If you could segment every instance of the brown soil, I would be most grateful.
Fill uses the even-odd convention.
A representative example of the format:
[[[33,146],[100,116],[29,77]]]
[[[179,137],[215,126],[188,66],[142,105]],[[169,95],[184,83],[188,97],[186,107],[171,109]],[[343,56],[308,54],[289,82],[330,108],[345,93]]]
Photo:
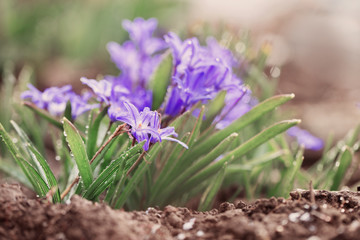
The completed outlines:
[[[214,209],[208,212],[199,212],[185,208],[179,208],[167,205],[163,211],[152,208],[142,211],[127,212],[122,210],[113,210],[105,204],[93,203],[76,196],[71,199],[71,204],[49,204],[46,199],[28,199],[17,185],[2,184],[0,188],[0,239],[126,239],[306,239],[310,240],[329,239],[358,239],[360,232],[360,193],[345,191],[338,192],[298,190],[290,193],[290,199],[277,198],[263,199],[247,204],[239,200],[235,204],[229,203],[222,203],[218,209]]]

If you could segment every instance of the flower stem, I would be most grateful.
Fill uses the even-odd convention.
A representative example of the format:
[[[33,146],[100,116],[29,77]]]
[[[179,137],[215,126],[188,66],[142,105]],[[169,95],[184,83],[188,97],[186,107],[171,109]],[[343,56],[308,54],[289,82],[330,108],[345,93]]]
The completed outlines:
[[[113,139],[121,134],[127,130],[123,130],[126,125],[127,124],[121,124],[123,125],[119,125],[113,133],[103,145],[99,148],[90,161],[90,164],[92,164],[95,159]],[[70,191],[75,184],[77,184],[80,178],[79,174],[70,185],[65,189],[61,195],[61,199],[62,201],[65,197]]]

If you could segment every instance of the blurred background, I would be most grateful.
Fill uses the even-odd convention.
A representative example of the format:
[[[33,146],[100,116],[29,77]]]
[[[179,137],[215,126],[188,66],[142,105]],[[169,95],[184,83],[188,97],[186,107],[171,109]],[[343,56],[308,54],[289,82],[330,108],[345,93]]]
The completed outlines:
[[[248,31],[254,48],[259,47],[266,43],[272,44],[271,55],[266,64],[273,74],[280,79],[277,93],[296,93],[296,99],[286,106],[293,112],[294,116],[303,119],[302,126],[325,140],[329,133],[333,132],[336,138],[342,137],[348,130],[356,125],[360,118],[360,111],[357,105],[360,100],[360,2],[355,0],[342,1],[320,0],[316,1],[304,0],[254,0],[250,1],[240,0],[200,0],[194,1],[176,0],[87,0],[0,0],[0,72],[4,72],[5,62],[13,62],[17,74],[26,64],[33,68],[37,86],[41,88],[69,83],[80,86],[80,77],[85,76],[91,78],[99,74],[117,74],[118,71],[111,62],[105,46],[108,41],[122,42],[128,38],[121,26],[122,19],[146,18],[155,17],[159,20],[160,29],[158,34],[162,34],[170,30],[185,35],[203,31],[207,29],[221,29],[222,33],[216,37],[224,38]],[[243,48],[239,44],[236,49],[240,54]]]

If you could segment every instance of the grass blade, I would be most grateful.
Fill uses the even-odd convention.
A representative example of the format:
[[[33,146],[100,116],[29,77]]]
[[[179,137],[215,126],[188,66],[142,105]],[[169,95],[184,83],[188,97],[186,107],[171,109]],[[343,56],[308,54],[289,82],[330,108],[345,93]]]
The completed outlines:
[[[91,184],[93,180],[92,170],[91,169],[88,157],[86,152],[85,145],[78,131],[75,127],[68,119],[64,118],[63,117],[63,122],[64,132],[65,136],[75,160],[76,163],[78,167],[80,175],[81,176],[84,183],[85,188],[88,188]]]
[[[282,121],[273,125],[262,131],[236,148],[221,159],[213,164],[209,166],[199,173],[191,178],[178,189],[177,188],[177,192],[187,191],[210,177],[220,170],[224,163],[227,162],[230,164],[233,160],[241,157],[245,154],[249,152],[277,135],[298,124],[301,120],[288,120],[286,121]]]
[[[24,159],[19,150],[16,146],[12,141],[11,137],[9,135],[5,130],[2,124],[0,122],[0,134],[8,149],[12,155],[14,159],[18,165],[22,170],[28,179],[31,183],[37,193],[41,196],[45,196],[49,189],[45,182],[34,168],[26,161]]]
[[[113,206],[116,208],[121,208],[129,198],[130,194],[133,192],[144,175],[150,164],[154,161],[157,156],[157,154],[161,148],[161,144],[155,144],[148,153],[149,157],[150,156],[148,160],[146,161],[142,161],[135,172],[128,182],[123,190],[123,191],[120,196],[116,201],[115,205]]]
[[[331,186],[330,190],[335,191],[335,190],[339,190],[339,188],[341,185],[342,180],[344,177],[346,172],[352,161],[352,154],[351,149],[347,146],[346,146],[341,150],[341,154],[338,158],[338,160],[335,165],[336,169],[336,171],[334,177],[332,178],[333,180],[332,186]]]
[[[166,52],[168,53],[165,53],[162,60],[151,76],[149,86],[153,93],[153,100],[152,109],[158,109],[161,105],[163,102],[171,79],[173,63],[173,58],[171,52]]]
[[[40,167],[45,176],[47,184],[48,184],[49,188],[51,188],[55,187],[57,190],[55,194],[53,199],[54,203],[59,202],[61,202],[60,193],[57,181],[50,167],[45,159],[35,147],[31,142],[30,140],[24,131],[13,121],[11,121],[11,123],[14,128],[22,140],[22,141],[25,146],[25,147],[34,158],[34,161],[36,161]]]
[[[84,197],[91,200],[95,198],[100,194],[108,187],[109,187],[112,182],[108,180],[111,178],[122,163],[127,162],[130,158],[130,160],[134,158],[136,159],[139,155],[138,153],[142,151],[142,148],[145,142],[141,142],[122,154],[119,158],[112,162],[111,163],[98,177],[89,187],[87,191],[85,192]]]
[[[213,122],[213,121],[223,108],[225,104],[226,91],[220,91],[222,92],[218,93],[216,97],[207,104],[205,112],[206,119],[203,122],[203,123],[201,127],[201,132],[202,132],[209,127],[210,127]]]
[[[188,179],[208,165],[210,164],[218,157],[226,151],[227,151],[232,142],[238,137],[238,133],[234,133],[225,139],[208,154],[204,157],[190,166],[180,174],[173,175],[173,179],[162,186],[161,191],[154,191],[150,199],[150,205],[159,204],[156,202],[161,202],[169,197],[175,189]],[[174,176],[179,176],[175,179]]]
[[[195,147],[195,149],[191,151],[191,156],[195,159],[208,152],[224,139],[232,133],[239,131],[259,118],[277,107],[294,98],[294,94],[289,94],[287,95],[281,95],[275,96],[264,101],[257,105],[244,115],[240,118],[227,127],[219,131],[212,135]]]
[[[90,118],[88,133],[87,132],[86,148],[88,156],[91,157],[95,154],[96,150],[96,145],[98,137],[99,128],[102,120],[107,113],[108,107],[106,107],[101,111],[93,122],[92,122]],[[91,116],[93,113],[92,111]]]
[[[36,105],[30,102],[24,102],[23,104],[31,110],[42,118],[44,119],[61,130],[63,130],[63,126],[60,121],[55,118],[52,116],[46,111],[37,107]]]
[[[205,211],[210,210],[213,203],[214,202],[216,193],[218,192],[223,182],[227,165],[227,162],[225,162],[222,168],[217,174],[215,178],[214,178],[206,189],[203,195],[202,195],[198,209],[198,211]]]

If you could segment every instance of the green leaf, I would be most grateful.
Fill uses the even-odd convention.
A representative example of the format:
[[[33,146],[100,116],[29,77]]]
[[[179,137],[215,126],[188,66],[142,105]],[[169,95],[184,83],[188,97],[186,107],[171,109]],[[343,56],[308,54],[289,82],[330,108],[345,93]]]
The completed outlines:
[[[245,127],[264,115],[277,107],[282,104],[294,98],[294,94],[287,95],[281,95],[275,96],[264,101],[260,103],[245,114],[240,118],[227,127],[217,132],[210,136],[204,141],[197,145],[191,152],[192,158],[196,159],[207,152],[211,151],[214,147],[233,132],[238,132]]]
[[[153,93],[153,100],[152,109],[158,109],[161,105],[163,102],[171,79],[173,64],[173,58],[171,52],[166,52],[168,53],[165,53],[162,60],[158,66],[153,73],[150,79],[149,86]]]
[[[220,113],[223,108],[225,104],[226,91],[221,91],[221,92],[217,94],[217,96],[206,105],[206,107],[205,114],[206,118],[203,122],[201,128],[201,132],[210,127],[213,122],[213,121],[218,114]]]
[[[72,122],[73,122],[72,115],[72,110],[71,103],[69,100],[66,105],[66,107],[64,113],[64,117],[71,121]]]
[[[41,170],[45,175],[49,188],[53,188],[55,187],[57,189],[53,199],[54,202],[61,202],[60,193],[57,181],[46,160],[45,159],[35,147],[31,142],[30,140],[24,131],[13,121],[11,121],[11,123],[16,131],[20,137],[25,147],[33,157],[36,162],[40,166]]]
[[[42,178],[39,173],[35,170],[33,166],[32,166],[26,161],[21,157],[19,157],[19,159],[22,163],[22,164],[27,170],[30,177],[30,180],[34,186],[35,183],[35,187],[36,191],[41,197],[46,196],[46,195],[49,191],[50,190],[46,183]]]
[[[2,124],[0,122],[0,134],[8,149],[12,155],[14,159],[18,165],[22,170],[28,179],[31,183],[37,193],[41,196],[45,196],[49,189],[45,182],[34,168],[26,161],[24,159],[19,150],[13,142],[11,138],[7,132],[5,130]]]
[[[130,194],[135,190],[138,185],[139,182],[143,177],[150,164],[153,162],[158,155],[158,153],[161,148],[161,144],[157,144],[152,147],[148,153],[149,159],[146,160],[148,161],[142,161],[124,188],[123,191],[120,196],[116,201],[115,205],[113,206],[116,208],[121,208],[129,198]]]
[[[39,115],[39,116],[47,121],[61,130],[63,130],[63,126],[60,121],[59,121],[48,113],[48,112],[44,110],[39,108],[34,104],[30,102],[24,102],[23,104],[35,113]]]
[[[203,195],[202,195],[198,209],[198,211],[206,211],[210,210],[213,203],[214,202],[216,193],[218,192],[223,182],[227,165],[227,162],[225,162],[222,168],[217,174],[206,189]]]
[[[63,119],[64,134],[68,143],[72,153],[73,153],[75,161],[78,167],[80,175],[84,183],[85,188],[88,188],[92,182],[93,181],[93,177],[91,168],[88,157],[86,152],[85,145],[78,131],[75,127],[68,119],[64,118]]]
[[[288,173],[282,182],[285,183],[285,187],[283,189],[282,187],[283,193],[282,192],[281,196],[286,197],[291,190],[293,189],[296,176],[298,173],[300,169],[303,162],[304,156],[303,157],[304,149],[305,148],[300,148],[295,158],[295,162],[293,162],[292,166],[288,169]]]
[[[193,165],[187,165],[187,168],[183,171],[177,172],[172,174],[172,180],[164,180],[166,184],[162,184],[161,189],[155,189],[150,198],[150,205],[159,204],[165,200],[172,195],[172,192],[177,191],[177,186],[179,186],[185,182],[205,167],[210,164],[218,157],[226,151],[227,151],[232,142],[238,137],[238,133],[234,133],[225,139],[218,145],[209,153],[205,156],[199,160],[193,159]]]
[[[93,123],[91,120],[92,118],[90,119],[89,126],[88,130],[87,135],[86,147],[88,156],[91,157],[95,154],[96,150],[96,145],[98,137],[99,128],[102,120],[107,113],[108,107],[106,107],[100,112],[94,121]],[[93,114],[93,110],[91,113],[91,117]]]
[[[347,146],[346,146],[341,150],[341,154],[338,158],[338,160],[335,165],[336,169],[336,171],[334,177],[332,178],[333,180],[332,186],[331,186],[330,190],[335,191],[335,190],[339,190],[339,188],[347,170],[351,164],[353,155],[350,148]]]
[[[283,150],[279,150],[279,151],[270,152],[265,154],[246,162],[243,164],[233,164],[227,167],[227,174],[236,174],[243,171],[247,172],[251,171],[256,167],[262,166],[279,158],[283,156],[284,155],[288,154],[287,151]]]
[[[155,192],[157,192],[164,188],[168,183],[172,181],[173,178],[177,176],[177,172],[181,172],[190,164],[193,159],[193,158],[188,157],[188,150],[184,149],[183,147],[179,149],[178,147],[175,147],[174,151],[175,150],[182,150],[177,157],[176,155],[175,158],[171,157],[171,163],[173,164],[170,169],[169,164],[165,164],[167,165],[167,171],[162,171],[159,176],[153,188]],[[196,140],[199,135],[202,121],[204,112],[204,106],[202,106],[201,110],[198,117],[197,118],[189,137],[189,141],[188,139],[187,144],[188,145],[190,149],[191,147]],[[163,161],[167,161],[170,159],[166,159]]]
[[[191,189],[194,185],[195,186],[199,184],[213,175],[218,171],[219,171],[225,162],[231,163],[235,159],[239,158],[277,135],[298,124],[301,120],[289,120],[285,121],[282,121],[271,126],[262,131],[233,150],[226,155],[221,159],[209,166],[199,173],[191,178],[178,189],[178,192],[182,192],[187,189]]]
[[[119,158],[114,161],[112,161],[108,167],[102,172],[101,173],[95,181],[90,185],[88,189],[84,195],[85,198],[90,199],[90,200],[95,198],[103,192],[106,188],[110,186],[112,182],[108,180],[114,175],[114,174],[122,163],[129,161],[131,162],[134,158],[136,161],[136,159],[139,155],[138,153],[141,151],[143,146],[145,142],[141,142],[122,154]],[[126,169],[123,170],[126,171]]]
[[[31,189],[32,187],[31,183],[22,170],[20,169],[14,164],[12,162],[3,160],[0,155],[0,171],[1,171],[12,178],[15,179],[25,186]]]

